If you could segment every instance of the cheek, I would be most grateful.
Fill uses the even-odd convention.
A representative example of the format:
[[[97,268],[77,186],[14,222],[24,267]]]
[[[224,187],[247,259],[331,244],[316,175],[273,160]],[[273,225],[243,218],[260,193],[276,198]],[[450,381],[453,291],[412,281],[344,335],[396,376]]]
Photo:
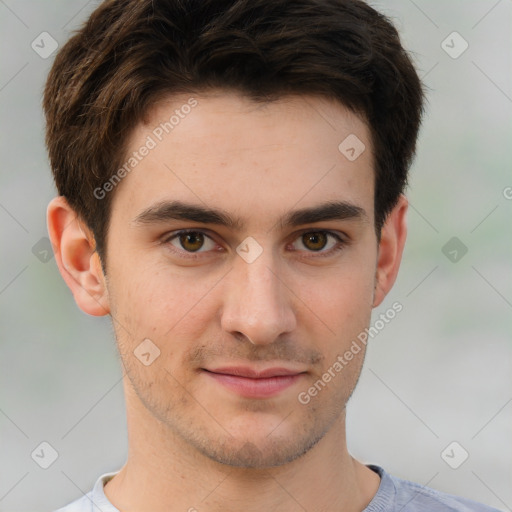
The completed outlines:
[[[310,314],[317,315],[335,335],[339,335],[341,331],[353,324],[357,326],[369,320],[372,307],[375,278],[373,268],[369,266],[356,268],[353,266],[349,269],[344,269],[320,279],[303,278],[295,285],[297,290],[300,290],[299,296],[310,309]]]
[[[361,264],[348,266],[315,286],[309,286],[304,302],[307,306],[301,310],[302,318],[298,321],[305,329],[310,343],[315,343],[317,349],[324,354],[323,364],[315,378],[321,378],[330,369],[331,375],[324,376],[334,384],[328,386],[335,395],[342,395],[342,404],[348,398],[347,394],[354,386],[360,371],[366,347],[358,342],[358,337],[369,325],[371,318],[374,281],[374,271],[369,262],[365,265]],[[302,281],[302,289],[306,289],[307,283]],[[338,362],[338,356],[342,356],[342,361]],[[336,368],[332,367],[337,361]]]
[[[120,272],[113,280],[117,285],[109,292],[111,298],[113,314],[132,336],[133,339],[154,338],[164,345],[166,340],[175,337],[186,339],[201,330],[205,324],[208,316],[213,314],[209,308],[209,295],[215,284],[215,280],[211,278],[200,279],[186,273],[178,274],[165,269],[157,268],[151,272],[133,274]]]

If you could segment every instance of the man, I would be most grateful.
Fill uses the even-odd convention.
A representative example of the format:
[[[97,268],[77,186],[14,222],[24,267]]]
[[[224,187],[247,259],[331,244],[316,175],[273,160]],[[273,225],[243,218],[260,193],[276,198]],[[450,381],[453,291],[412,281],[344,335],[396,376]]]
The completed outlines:
[[[345,408],[362,370],[371,309],[380,305],[395,282],[405,241],[407,201],[403,193],[414,152],[422,111],[422,86],[391,22],[360,0],[114,0],[101,3],[81,30],[61,49],[50,72],[44,98],[49,154],[59,194],[48,206],[48,225],[58,265],[80,308],[89,315],[111,315],[123,366],[129,437],[128,463],[118,472],[101,476],[92,491],[61,511],[381,511],[492,510],[484,506],[392,477],[380,467],[363,465],[348,454],[345,435]]]

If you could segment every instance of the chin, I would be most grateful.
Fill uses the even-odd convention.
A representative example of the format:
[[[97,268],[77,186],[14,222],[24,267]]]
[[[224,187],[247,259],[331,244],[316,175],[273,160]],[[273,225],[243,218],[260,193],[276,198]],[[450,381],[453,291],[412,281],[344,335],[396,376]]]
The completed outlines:
[[[246,417],[229,428],[226,423],[218,422],[223,428],[208,431],[182,432],[182,437],[203,455],[216,462],[234,467],[252,469],[261,469],[281,466],[289,463],[301,457],[318,443],[324,436],[328,429],[328,425],[321,426],[317,424],[307,425],[307,420],[296,425],[282,420],[284,415],[278,418],[272,417],[272,421],[264,421],[251,413],[252,421]]]
[[[223,444],[222,443],[215,445],[212,443],[200,447],[200,451],[211,460],[222,464],[240,468],[253,469],[262,469],[281,466],[296,460],[307,452],[318,442],[320,438],[316,439],[300,440],[294,442],[289,440],[285,442],[281,439],[277,439],[269,440],[268,438],[259,442],[249,441],[241,439],[237,441],[230,439]]]

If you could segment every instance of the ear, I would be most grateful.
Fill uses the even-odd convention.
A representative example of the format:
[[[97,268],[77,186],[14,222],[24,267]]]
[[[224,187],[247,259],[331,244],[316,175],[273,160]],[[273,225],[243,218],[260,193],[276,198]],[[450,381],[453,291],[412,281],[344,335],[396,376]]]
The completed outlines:
[[[92,316],[102,316],[110,313],[106,283],[99,257],[95,249],[96,244],[92,233],[79,219],[76,213],[69,205],[64,196],[53,198],[48,207],[47,214],[48,229],[58,267],[63,278],[72,292],[76,302],[82,311]]]
[[[389,214],[383,226],[378,251],[374,297],[373,307],[380,305],[392,287],[396,279],[400,265],[407,234],[406,216],[408,208],[408,201],[405,196],[401,195],[397,204]]]

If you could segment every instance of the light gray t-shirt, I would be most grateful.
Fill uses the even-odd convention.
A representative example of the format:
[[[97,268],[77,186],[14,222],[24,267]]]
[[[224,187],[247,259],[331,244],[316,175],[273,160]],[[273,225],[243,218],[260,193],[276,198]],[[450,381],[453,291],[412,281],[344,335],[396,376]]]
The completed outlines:
[[[370,465],[368,467],[379,474],[381,482],[376,494],[370,503],[362,512],[500,512],[496,509],[467,499],[440,492],[427,487],[392,476],[378,466]],[[101,476],[97,481],[92,491],[65,507],[55,512],[120,512],[112,505],[104,494],[103,487],[116,473],[109,473]]]

